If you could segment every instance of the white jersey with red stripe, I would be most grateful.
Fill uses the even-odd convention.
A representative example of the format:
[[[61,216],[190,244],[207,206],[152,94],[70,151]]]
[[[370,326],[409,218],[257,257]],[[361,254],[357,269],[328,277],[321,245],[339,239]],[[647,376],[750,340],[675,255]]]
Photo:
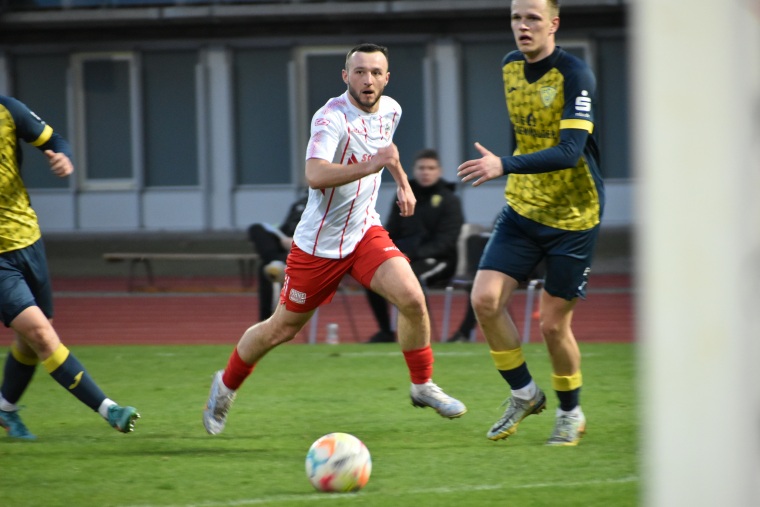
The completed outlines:
[[[321,189],[309,189],[308,201],[294,235],[294,243],[305,252],[318,257],[341,259],[351,254],[370,226],[381,225],[380,217],[375,208],[383,170],[341,186]],[[351,104],[347,91],[340,96],[331,99],[312,117],[311,134],[306,153],[306,159],[317,158],[344,165],[366,161],[376,154],[378,149],[390,145],[401,115],[401,108],[395,100],[381,95],[378,112],[368,114]]]

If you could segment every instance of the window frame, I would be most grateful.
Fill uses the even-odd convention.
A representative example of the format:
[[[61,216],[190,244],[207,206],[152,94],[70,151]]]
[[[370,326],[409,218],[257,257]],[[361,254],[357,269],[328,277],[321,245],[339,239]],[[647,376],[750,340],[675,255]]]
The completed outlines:
[[[76,152],[80,154],[77,172],[79,189],[86,191],[119,191],[140,189],[143,185],[142,176],[143,172],[142,109],[140,57],[139,53],[128,51],[114,51],[110,52],[78,52],[71,55],[72,82],[73,86],[75,146]],[[128,66],[128,81],[130,103],[129,112],[129,130],[132,160],[130,177],[122,178],[98,178],[90,177],[87,156],[88,135],[86,126],[87,112],[84,85],[85,79],[84,72],[85,64],[93,61],[127,62]]]

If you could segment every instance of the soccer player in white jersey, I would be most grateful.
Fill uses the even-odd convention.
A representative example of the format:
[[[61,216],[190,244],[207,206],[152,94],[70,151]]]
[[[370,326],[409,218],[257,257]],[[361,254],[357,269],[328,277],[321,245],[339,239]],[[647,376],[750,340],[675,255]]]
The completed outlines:
[[[272,317],[249,328],[240,339],[225,368],[214,375],[209,397],[203,416],[204,425],[208,433],[217,434],[223,431],[227,415],[239,387],[252,372],[256,364],[273,348],[294,338],[320,305],[330,302],[344,276],[348,274],[398,307],[398,338],[411,378],[411,401],[414,406],[432,408],[446,419],[460,417],[468,410],[461,402],[447,395],[431,380],[433,357],[430,341],[430,323],[424,295],[407,259],[391,241],[375,209],[383,168],[387,169],[397,184],[397,201],[402,216],[412,216],[416,202],[392,138],[401,115],[398,102],[382,94],[389,80],[387,47],[366,43],[355,47],[348,52],[342,76],[348,90],[340,96],[329,100],[313,117],[306,155],[305,174],[309,187],[308,202],[294,235],[294,243],[286,262],[286,276],[278,305]]]

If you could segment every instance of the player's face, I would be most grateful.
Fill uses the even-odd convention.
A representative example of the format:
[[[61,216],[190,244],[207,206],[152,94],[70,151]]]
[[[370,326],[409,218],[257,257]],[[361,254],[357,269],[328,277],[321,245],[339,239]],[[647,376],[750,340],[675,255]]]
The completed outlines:
[[[351,101],[355,106],[366,112],[376,112],[379,107],[379,100],[389,80],[388,61],[382,52],[367,53],[363,52],[355,52],[349,57],[346,67],[342,72],[344,81],[347,85]]]
[[[513,0],[511,6],[511,27],[518,49],[525,55],[528,62],[534,62],[542,59],[551,54],[555,49],[554,35],[559,25],[559,17],[555,15],[547,0]]]
[[[441,168],[437,160],[429,158],[421,158],[416,161],[413,170],[415,180],[423,187],[428,187],[437,183],[441,176]]]

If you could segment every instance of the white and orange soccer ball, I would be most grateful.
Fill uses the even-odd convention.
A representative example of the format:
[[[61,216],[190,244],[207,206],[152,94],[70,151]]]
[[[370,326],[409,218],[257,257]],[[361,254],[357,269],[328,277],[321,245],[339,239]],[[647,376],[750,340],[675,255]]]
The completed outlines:
[[[367,484],[371,473],[372,465],[370,453],[362,441],[350,434],[337,432],[325,435],[318,439],[311,445],[306,458],[306,474],[310,482],[317,490],[325,492],[354,492],[359,490]]]

